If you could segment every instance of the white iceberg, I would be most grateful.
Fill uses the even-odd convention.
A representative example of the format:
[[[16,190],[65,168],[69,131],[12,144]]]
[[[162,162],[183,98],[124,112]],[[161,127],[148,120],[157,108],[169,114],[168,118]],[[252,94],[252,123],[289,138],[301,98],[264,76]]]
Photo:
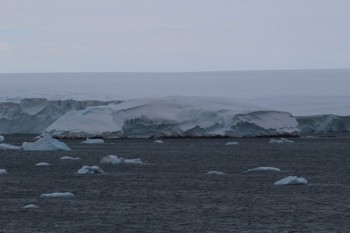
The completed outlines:
[[[278,172],[282,171],[278,168],[272,167],[258,167],[256,168],[248,169],[247,172],[261,172],[270,171]]]
[[[159,140],[155,140],[154,143],[163,144],[164,142],[165,141]]]
[[[276,185],[304,185],[308,184],[308,181],[305,179],[300,177],[294,176],[289,176],[285,178],[278,181],[273,184]]]
[[[49,151],[58,150],[69,151],[70,149],[66,144],[57,140],[53,138],[49,135],[47,135],[43,137],[32,143],[30,142],[24,142],[22,145],[23,150],[32,151]]]
[[[1,149],[4,150],[18,150],[22,149],[22,147],[16,146],[9,144],[4,143],[0,143],[0,151]]]
[[[228,142],[224,145],[228,146],[233,145],[239,145],[239,143],[237,142]]]
[[[0,169],[0,175],[7,174],[8,174],[7,170],[3,169]]]
[[[90,174],[101,173],[105,172],[99,167],[97,166],[84,166],[76,172],[79,174]]]
[[[37,163],[36,166],[49,166],[50,164],[46,162],[39,162],[41,163]]]
[[[118,157],[117,155],[110,155],[103,157],[100,162],[100,163],[105,164],[141,164],[143,163],[141,159],[140,158],[132,159],[126,159],[122,157]]]
[[[91,139],[87,138],[86,140],[81,143],[86,144],[103,144],[104,142],[104,140],[102,139]]]
[[[63,197],[65,198],[74,197],[74,194],[70,192],[56,192],[52,193],[45,193],[40,196],[42,198],[56,198],[56,197],[58,198]]]
[[[220,171],[210,171],[206,174],[211,175],[225,175],[225,173]]]
[[[268,142],[271,144],[287,144],[294,143],[293,141],[283,138],[279,139],[275,139],[273,138]]]
[[[291,114],[286,112],[273,110],[267,108],[225,98],[203,97],[166,97],[162,98],[148,98],[129,100],[118,104],[102,106],[91,107],[78,111],[70,111],[56,121],[46,129],[46,133],[50,134],[57,137],[83,137],[128,138],[150,138],[173,137],[204,137],[227,136],[229,137],[262,136],[288,134],[298,134],[297,122]]]
[[[3,142],[5,140],[4,136],[0,135],[0,142]]]
[[[23,207],[25,209],[30,209],[39,208],[37,205],[33,204],[29,204]]]
[[[82,158],[78,157],[72,157],[68,156],[64,156],[59,159],[61,160],[79,160]]]

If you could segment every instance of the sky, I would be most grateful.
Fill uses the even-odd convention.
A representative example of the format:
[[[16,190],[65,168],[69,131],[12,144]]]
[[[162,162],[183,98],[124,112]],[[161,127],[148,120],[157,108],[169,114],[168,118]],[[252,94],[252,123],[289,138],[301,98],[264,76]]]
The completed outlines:
[[[0,0],[0,73],[24,72],[167,72],[200,71],[250,70],[350,68],[350,13],[350,0],[182,0]]]

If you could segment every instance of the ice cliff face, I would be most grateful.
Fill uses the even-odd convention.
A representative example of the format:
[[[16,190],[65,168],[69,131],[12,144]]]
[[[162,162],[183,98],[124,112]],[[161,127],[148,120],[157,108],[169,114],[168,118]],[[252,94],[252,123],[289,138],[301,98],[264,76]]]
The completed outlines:
[[[302,134],[317,133],[349,133],[350,131],[350,116],[346,116],[326,115],[319,115],[317,116],[309,116],[297,117],[297,121],[299,122],[299,126],[298,127],[300,130]]]
[[[165,98],[156,98],[129,100],[115,105],[89,107],[83,110],[69,112],[60,118],[47,128],[45,132],[56,137],[92,137],[97,136],[104,137],[127,138],[177,137],[203,137],[226,136],[232,137],[236,136],[240,137],[298,134],[297,122],[293,116],[289,113],[276,111],[257,106],[223,98],[181,97],[167,97]]]
[[[31,99],[22,99],[19,103],[7,102],[0,103],[0,134],[42,134],[48,126],[49,126],[59,118],[70,111],[75,111],[87,108],[87,107],[105,105],[109,103],[98,101],[86,101],[64,100],[50,101],[46,99],[38,98]]]

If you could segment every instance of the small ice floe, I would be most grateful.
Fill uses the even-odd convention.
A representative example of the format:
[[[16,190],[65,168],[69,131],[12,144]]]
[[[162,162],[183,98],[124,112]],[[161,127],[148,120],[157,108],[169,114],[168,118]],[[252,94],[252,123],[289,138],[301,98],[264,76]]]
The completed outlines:
[[[103,157],[100,162],[100,163],[105,164],[141,164],[143,163],[141,159],[140,158],[132,159],[126,159],[122,157],[118,157],[117,155],[110,155]]]
[[[163,144],[165,142],[161,140],[155,140],[154,143],[161,144]]]
[[[255,167],[257,168],[248,169],[247,172],[266,172],[268,171],[278,172],[282,171],[278,168],[272,167]]]
[[[45,135],[45,136],[32,143],[28,142],[24,142],[22,145],[23,150],[32,151],[49,151],[58,150],[69,151],[70,149],[66,144],[57,140],[53,138],[49,135]]]
[[[18,150],[22,149],[22,147],[16,146],[9,144],[4,143],[0,143],[0,151],[1,149],[6,150]]]
[[[274,139],[272,138],[269,142],[269,143],[274,144],[284,144],[295,143],[292,141],[284,138],[278,139]]]
[[[235,145],[239,145],[239,143],[237,142],[228,142],[224,145],[228,146]]]
[[[50,164],[46,162],[39,162],[41,163],[37,163],[36,166],[49,166]]]
[[[289,176],[285,178],[278,181],[273,184],[276,185],[304,185],[308,184],[308,181],[305,179],[301,177],[293,176]]]
[[[40,196],[42,198],[58,198],[62,197],[65,198],[74,197],[74,194],[70,192],[56,192],[52,193],[45,193]]]
[[[5,140],[4,136],[0,135],[0,142],[3,142]]]
[[[84,166],[76,172],[79,174],[90,174],[101,173],[105,172],[99,167],[97,166]]]
[[[104,140],[102,139],[91,139],[87,138],[86,140],[81,143],[86,144],[103,144],[104,142]]]
[[[33,204],[29,204],[23,207],[25,209],[32,209],[39,208],[37,205]]]
[[[34,140],[37,140],[43,138],[41,137],[43,136],[39,135],[35,137],[34,136]]]
[[[225,173],[220,171],[210,171],[206,174],[211,175],[225,175]]]
[[[64,156],[59,159],[61,160],[79,160],[82,158],[78,157],[72,157],[68,156]]]
[[[0,169],[0,175],[7,174],[8,174],[7,170],[3,169]]]

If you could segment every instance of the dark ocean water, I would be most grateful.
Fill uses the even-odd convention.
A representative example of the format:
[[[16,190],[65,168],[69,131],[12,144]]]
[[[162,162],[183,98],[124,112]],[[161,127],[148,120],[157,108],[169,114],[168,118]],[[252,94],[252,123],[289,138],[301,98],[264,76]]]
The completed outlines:
[[[80,140],[69,140],[65,141],[73,150],[69,152],[32,152],[0,150],[0,168],[6,169],[10,174],[0,176],[0,232],[173,232],[350,232],[350,138],[294,138],[295,143],[290,145],[269,144],[267,138],[258,139],[236,139],[241,144],[237,146],[223,146],[231,139],[165,139],[165,144],[156,144],[151,140],[124,139],[120,140],[109,140],[104,145],[82,145]],[[140,158],[146,163],[141,165],[111,165],[99,164],[100,159],[110,153],[127,158]],[[290,175],[305,177],[311,184],[304,186],[273,186],[274,182]],[[84,175],[74,174],[84,165],[98,165],[106,172],[102,174]],[[43,193],[62,192],[74,192],[75,198],[42,199],[38,197]],[[284,172],[250,173],[242,171],[259,166],[272,166],[281,168]],[[20,144],[33,138],[27,136],[7,136],[7,143]],[[222,171],[227,174],[222,176],[210,176],[206,173],[212,170]],[[58,160],[65,155],[83,158],[76,161]],[[25,209],[21,207],[32,203],[39,205],[39,209]],[[36,162],[50,162],[49,167],[36,167]]]

